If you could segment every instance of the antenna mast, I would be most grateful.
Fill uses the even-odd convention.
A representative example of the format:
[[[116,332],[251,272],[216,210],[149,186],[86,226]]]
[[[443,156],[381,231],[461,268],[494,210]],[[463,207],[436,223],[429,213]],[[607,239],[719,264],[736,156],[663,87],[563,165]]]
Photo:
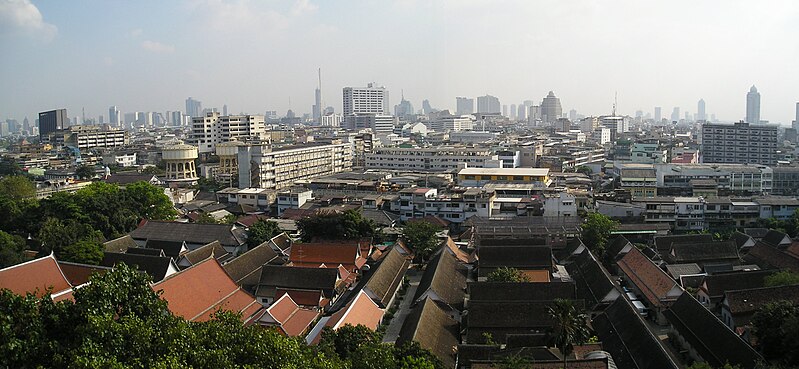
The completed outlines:
[[[612,116],[616,116],[617,98],[617,92],[614,92],[614,100],[612,112]]]

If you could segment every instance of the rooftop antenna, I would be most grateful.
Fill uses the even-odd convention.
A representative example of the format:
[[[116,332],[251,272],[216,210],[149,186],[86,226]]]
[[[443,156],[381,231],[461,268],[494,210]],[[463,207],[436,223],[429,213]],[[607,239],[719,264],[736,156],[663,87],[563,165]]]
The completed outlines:
[[[614,100],[612,112],[612,116],[616,116],[617,98],[617,92],[614,92]]]

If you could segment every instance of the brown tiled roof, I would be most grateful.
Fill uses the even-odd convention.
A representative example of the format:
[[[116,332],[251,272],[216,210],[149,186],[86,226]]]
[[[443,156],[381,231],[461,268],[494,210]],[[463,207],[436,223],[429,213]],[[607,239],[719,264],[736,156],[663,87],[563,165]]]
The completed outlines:
[[[329,316],[324,322],[324,327],[329,327],[334,330],[336,330],[348,324],[353,326],[362,325],[373,330],[377,329],[384,315],[384,310],[374,303],[370,297],[363,290],[358,293],[356,297],[343,308]],[[313,337],[308,337],[311,344],[317,344],[321,338],[321,334],[317,334]],[[322,333],[320,329],[318,333]]]
[[[522,270],[551,270],[553,263],[552,251],[550,247],[546,246],[493,246],[491,247],[482,247],[478,249],[479,262],[478,263],[478,271],[480,277],[485,277],[497,268],[504,267],[510,267]]]
[[[169,275],[171,267],[175,272],[177,269],[172,258],[164,256],[157,256],[143,255],[131,253],[121,253],[105,252],[101,261],[100,265],[107,267],[113,267],[120,263],[133,267],[148,274],[154,282],[159,282]]]
[[[78,286],[88,282],[92,274],[103,274],[112,268],[95,265],[91,265],[68,262],[62,261],[58,261],[59,267],[64,275],[73,286]]]
[[[764,268],[771,267],[781,269],[787,269],[795,272],[799,272],[799,257],[793,255],[782,251],[766,244],[759,240],[744,258],[747,261],[753,262]]]
[[[552,300],[557,298],[574,300],[576,297],[576,288],[574,282],[556,282],[534,283],[496,282],[468,282],[469,301],[541,301]]]
[[[455,243],[452,238],[448,236],[443,242],[444,247],[445,247],[462,263],[466,264],[471,262],[469,254],[459,248]]]
[[[439,299],[456,309],[461,310],[463,306],[466,286],[466,268],[458,262],[456,258],[449,252],[439,252],[428,264],[418,286],[414,297],[414,301],[418,301],[428,290],[435,292]]]
[[[688,293],[684,293],[664,314],[682,337],[690,343],[691,347],[695,349],[704,360],[714,367],[723,367],[726,363],[744,368],[754,368],[763,358],[747,343],[740,338],[712,313]]]
[[[287,336],[295,337],[300,336],[306,332],[313,322],[319,315],[318,311],[314,309],[308,309],[299,307],[292,299],[290,295],[283,295],[272,304],[261,318],[259,322],[268,326],[275,326],[279,327],[280,331]]]
[[[665,305],[674,300],[678,297],[681,290],[677,283],[636,248],[634,248],[623,257],[616,263],[628,278],[645,296],[650,303],[658,307]]]
[[[392,247],[385,255],[376,270],[372,274],[365,286],[381,305],[381,306],[386,307],[398,289],[408,269],[410,262],[396,248]]]
[[[292,246],[289,257],[289,261],[296,266],[303,266],[316,267],[322,263],[329,267],[336,267],[340,264],[345,266],[348,270],[353,271],[363,265],[362,261],[358,267],[358,259],[362,259],[360,256],[360,242],[345,243],[337,242],[315,242],[311,243],[297,243]]]
[[[396,344],[401,345],[406,342],[415,341],[419,343],[421,347],[431,351],[447,367],[455,367],[455,351],[459,343],[460,336],[458,322],[454,320],[431,299],[427,297],[408,315],[400,331]]]
[[[189,223],[158,221],[149,220],[144,222],[138,228],[129,234],[133,239],[173,241],[184,241],[189,244],[204,245],[214,241],[219,241],[224,247],[237,247],[244,244],[246,239],[243,235],[243,230],[239,231],[233,229],[233,226],[221,224],[209,224]]]
[[[240,224],[245,227],[248,228],[254,225],[258,220],[262,220],[266,221],[266,220],[270,219],[270,217],[266,215],[258,214],[251,214],[253,215],[248,215],[241,217],[237,219],[236,223]]]
[[[762,242],[766,243],[774,247],[785,247],[781,243],[786,240],[786,244],[790,242],[790,238],[783,232],[775,230],[769,230],[762,239]]]
[[[707,262],[708,261],[739,261],[738,248],[734,241],[730,240],[726,241],[696,242],[687,243],[679,242],[673,242],[671,249],[668,255],[670,260],[675,263]]]
[[[614,293],[618,294],[612,281],[610,276],[590,251],[586,248],[581,254],[577,255],[572,263],[566,265],[566,269],[576,282],[577,288],[577,297],[586,301],[588,305],[594,305],[610,299],[610,295]]]
[[[232,257],[222,246],[218,241],[213,241],[213,242],[191,251],[185,253],[181,259],[186,261],[191,265],[195,264],[212,256],[222,263],[226,262]]]
[[[553,301],[484,301],[469,301],[467,319],[467,342],[479,342],[484,333],[490,333],[496,342],[506,343],[507,335],[513,334],[518,335],[544,333],[552,324],[552,319],[548,313],[548,308]]]
[[[237,284],[248,290],[257,285],[260,279],[262,266],[266,264],[282,264],[283,261],[268,244],[268,241],[263,243],[231,260],[223,265],[224,269]]]
[[[39,297],[45,296],[48,289],[52,289],[50,293],[54,296],[71,291],[72,286],[62,272],[53,254],[47,256],[4,268],[0,270],[0,289],[7,289],[16,294],[23,295],[30,292]]]
[[[799,303],[799,285],[788,285],[784,286],[766,287],[749,289],[726,291],[725,296],[730,312],[734,315],[753,313],[767,303],[782,300],[786,300],[795,303]],[[744,324],[737,324],[740,326]]]
[[[162,281],[152,285],[153,291],[163,290],[161,298],[167,301],[170,312],[191,321],[206,321],[218,310],[227,310],[243,314],[241,319],[246,323],[251,323],[262,309],[262,305],[256,301],[254,297],[241,289],[225,272],[216,259],[209,258],[182,271],[174,274]]]
[[[126,235],[115,239],[108,241],[103,244],[105,251],[114,252],[126,252],[128,248],[133,248],[138,247],[136,243],[130,235]]]
[[[654,238],[656,250],[662,254],[666,254],[671,248],[672,243],[686,243],[709,242],[713,241],[713,236],[709,234],[693,234],[689,235],[680,235],[658,236]]]
[[[754,271],[739,271],[720,273],[705,276],[703,280],[702,287],[711,298],[721,297],[726,291],[748,289],[762,287],[765,285],[765,278],[777,271],[773,270],[756,270]]]
[[[278,299],[285,295],[289,295],[296,304],[306,306],[323,307],[322,302],[324,300],[321,290],[298,290],[277,288],[275,294],[275,299]]]
[[[339,273],[337,269],[323,268],[310,268],[287,266],[283,266],[263,265],[261,272],[260,279],[256,295],[260,297],[273,297],[276,289],[296,290],[323,291],[325,297],[333,297],[338,286]]]

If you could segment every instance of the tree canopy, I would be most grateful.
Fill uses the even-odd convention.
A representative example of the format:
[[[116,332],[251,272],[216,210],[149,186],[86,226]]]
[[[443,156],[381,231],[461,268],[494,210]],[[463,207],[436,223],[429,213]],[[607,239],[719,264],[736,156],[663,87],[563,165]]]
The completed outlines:
[[[189,322],[170,313],[166,304],[149,285],[149,277],[121,263],[117,268],[104,274],[92,276],[90,283],[74,292],[74,300],[55,303],[47,296],[38,299],[35,295],[19,296],[7,290],[0,291],[0,360],[0,367],[93,368],[306,368],[314,369],[353,368],[423,369],[440,368],[431,354],[415,345],[396,347],[380,343],[376,336],[368,337],[364,327],[343,327],[338,332],[327,333],[320,347],[310,347],[298,338],[286,337],[271,329],[243,325],[239,316],[229,312],[218,312],[207,322]],[[349,341],[346,345],[326,342]]]
[[[582,230],[582,240],[590,250],[600,255],[604,253],[605,248],[612,231],[618,227],[619,223],[600,213],[593,212],[588,214],[584,222],[581,226]]]
[[[764,281],[766,287],[770,287],[779,286],[799,284],[799,273],[795,273],[788,270],[786,270],[767,276]]]
[[[491,272],[487,276],[487,280],[490,282],[530,282],[529,277],[519,270],[515,268],[509,267],[500,267]]]
[[[413,249],[417,260],[422,262],[427,261],[439,246],[439,240],[436,234],[443,229],[439,226],[423,220],[407,222],[403,229],[403,233],[404,237],[407,242],[409,247]]]
[[[249,248],[255,247],[282,233],[282,231],[276,222],[265,220],[257,220],[248,230],[248,236],[247,243]]]
[[[370,219],[363,217],[361,213],[355,210],[347,210],[343,212],[321,212],[309,217],[302,218],[297,223],[301,233],[303,241],[310,241],[315,238],[334,239],[349,239],[364,238],[379,239],[381,235],[376,223]]]
[[[587,323],[587,317],[581,313],[571,300],[563,299],[555,299],[553,305],[548,308],[548,314],[552,318],[553,324],[549,334],[550,342],[556,346],[562,352],[565,369],[567,357],[573,352],[574,345],[580,345],[586,343],[591,335]]]
[[[5,268],[5,267],[17,264],[23,261],[23,252],[25,248],[25,240],[21,237],[17,235],[13,235],[2,231],[0,231],[0,268]]]
[[[799,305],[786,301],[778,301],[767,304],[756,312],[751,319],[757,341],[757,346],[766,360],[774,364],[780,364],[790,367],[799,366],[799,341],[795,338],[799,337]]]

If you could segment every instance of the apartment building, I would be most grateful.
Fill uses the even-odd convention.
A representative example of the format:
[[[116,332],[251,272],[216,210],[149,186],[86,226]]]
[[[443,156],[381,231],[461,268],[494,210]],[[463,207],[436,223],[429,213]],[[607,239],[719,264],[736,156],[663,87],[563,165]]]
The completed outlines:
[[[267,189],[279,190],[293,186],[297,181],[308,180],[318,177],[351,170],[352,166],[352,144],[335,142],[328,144],[311,144],[290,146],[272,149],[271,145],[264,144],[239,146],[238,160],[239,188],[248,188],[253,187]]]
[[[777,195],[799,195],[799,167],[795,166],[777,166],[773,168],[773,177],[772,194]]]
[[[550,170],[546,168],[463,168],[458,173],[458,184],[465,187],[481,187],[491,182],[506,183],[531,184],[542,189],[548,187],[551,182],[548,176]]]
[[[690,189],[691,180],[710,180],[715,181],[719,190],[735,193],[749,193],[753,194],[770,193],[773,186],[773,170],[769,167],[762,165],[730,164],[657,164],[653,166],[657,173],[657,188],[668,191],[680,191]]]
[[[670,225],[673,230],[682,232],[752,226],[761,218],[769,218],[773,217],[784,220],[789,218],[799,207],[799,200],[791,197],[780,197],[770,196],[745,198],[723,197],[710,198],[696,197],[662,197],[634,198],[632,203],[645,206],[645,223],[665,223]]]
[[[81,150],[85,150],[97,148],[107,148],[120,147],[129,144],[129,137],[126,131],[118,129],[103,129],[99,126],[89,125],[75,125],[63,130],[59,130],[50,134],[50,142],[59,145],[63,145],[75,147]]]
[[[200,153],[210,153],[215,151],[217,144],[230,141],[236,139],[243,141],[250,138],[255,139],[266,139],[266,131],[264,117],[259,115],[233,115],[225,116],[221,115],[217,112],[208,112],[203,116],[192,118],[192,129],[186,142],[197,147]]]
[[[370,169],[381,169],[398,171],[439,172],[448,172],[455,171],[465,163],[468,167],[484,168],[492,165],[499,166],[498,157],[488,148],[472,148],[452,146],[441,146],[439,147],[417,148],[383,147],[374,149],[374,153],[366,153],[365,166]]]
[[[777,135],[777,125],[750,124],[742,122],[732,124],[708,123],[702,124],[701,151],[702,163],[738,163],[743,164],[750,163],[768,165],[776,165],[777,159],[776,153],[778,144]]]

